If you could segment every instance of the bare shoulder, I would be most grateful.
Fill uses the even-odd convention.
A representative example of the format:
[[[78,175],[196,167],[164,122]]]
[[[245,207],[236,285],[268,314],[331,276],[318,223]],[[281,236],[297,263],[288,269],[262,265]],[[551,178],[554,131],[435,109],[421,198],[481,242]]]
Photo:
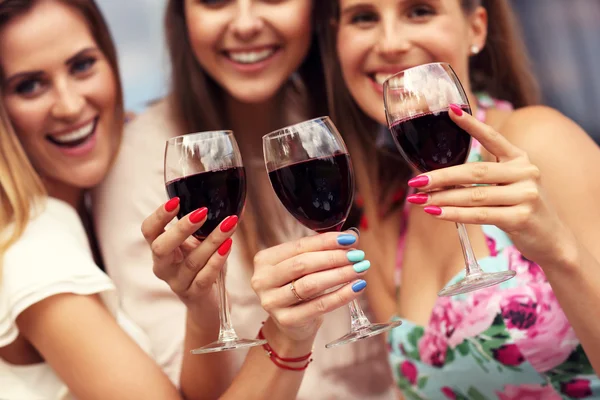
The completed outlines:
[[[564,145],[571,149],[583,148],[596,145],[585,131],[575,122],[555,109],[544,106],[528,106],[513,111],[506,119],[502,127],[501,132],[510,142],[528,152],[535,154],[541,151],[550,151],[554,149],[564,149]]]

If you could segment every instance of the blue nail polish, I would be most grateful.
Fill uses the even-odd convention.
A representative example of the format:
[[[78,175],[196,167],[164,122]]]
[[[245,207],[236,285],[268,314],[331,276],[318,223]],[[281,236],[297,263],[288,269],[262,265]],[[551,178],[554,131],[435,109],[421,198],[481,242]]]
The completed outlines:
[[[367,282],[364,280],[360,280],[358,281],[352,285],[352,290],[356,293],[361,291],[367,286]]]
[[[348,234],[341,234],[343,235],[339,235],[337,239],[338,244],[343,245],[345,246],[354,244],[356,241],[356,237],[352,235]]]
[[[347,259],[351,262],[355,263],[364,260],[365,254],[363,251],[359,250],[352,250],[347,253]]]
[[[353,265],[353,267],[356,273],[361,273],[367,271],[370,267],[371,265],[369,260],[364,260]]]

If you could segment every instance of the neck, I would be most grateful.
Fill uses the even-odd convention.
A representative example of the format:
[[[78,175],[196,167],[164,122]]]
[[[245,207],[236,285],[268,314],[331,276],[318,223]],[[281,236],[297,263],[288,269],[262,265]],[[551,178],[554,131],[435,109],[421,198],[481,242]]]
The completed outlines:
[[[281,128],[284,120],[283,95],[279,93],[265,101],[258,103],[243,103],[228,95],[225,102],[226,112],[229,117],[230,126],[235,135],[243,155],[246,155],[253,158],[259,157],[262,159],[261,151],[262,147],[262,136],[276,129]]]
[[[83,200],[84,198],[84,190],[80,188],[73,187],[59,182],[51,181],[44,179],[44,185],[46,188],[49,196],[56,198],[65,202],[69,204],[73,207],[79,212],[81,212],[84,206]]]

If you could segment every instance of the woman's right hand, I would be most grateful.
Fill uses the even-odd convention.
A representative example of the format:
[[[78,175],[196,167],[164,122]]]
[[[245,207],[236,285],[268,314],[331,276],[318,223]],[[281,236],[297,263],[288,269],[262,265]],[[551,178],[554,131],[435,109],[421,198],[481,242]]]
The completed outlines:
[[[206,325],[210,321],[218,321],[218,301],[215,283],[219,273],[224,267],[232,245],[231,237],[236,230],[238,219],[236,215],[228,217],[201,242],[191,235],[205,223],[208,211],[206,208],[197,209],[178,221],[170,229],[164,230],[168,223],[176,217],[179,209],[179,198],[175,197],[167,202],[144,220],[141,229],[144,236],[151,248],[153,257],[153,271],[156,276],[167,283],[171,289],[182,301],[187,307],[189,315],[198,326]]]
[[[263,308],[269,313],[281,333],[293,340],[298,341],[313,339],[322,322],[325,314],[342,306],[357,298],[367,284],[362,278],[370,266],[370,262],[364,259],[364,252],[352,248],[358,241],[357,235],[352,230],[345,233],[328,233],[316,235],[285,243],[259,252],[254,259],[254,274],[252,278],[252,287],[259,297]]]

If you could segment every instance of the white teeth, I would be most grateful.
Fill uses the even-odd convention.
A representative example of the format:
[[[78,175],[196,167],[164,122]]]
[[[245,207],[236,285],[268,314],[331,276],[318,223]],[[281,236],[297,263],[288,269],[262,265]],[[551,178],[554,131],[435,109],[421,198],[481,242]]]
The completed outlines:
[[[233,60],[239,63],[246,64],[250,64],[262,61],[266,59],[272,55],[276,50],[272,48],[256,52],[228,52],[229,57]]]
[[[77,141],[82,139],[91,134],[95,126],[95,120],[87,125],[67,134],[59,135],[52,136],[52,139],[60,143],[68,143]]]
[[[382,86],[385,81],[386,80],[393,75],[395,75],[392,73],[376,73],[374,76],[375,81]]]

